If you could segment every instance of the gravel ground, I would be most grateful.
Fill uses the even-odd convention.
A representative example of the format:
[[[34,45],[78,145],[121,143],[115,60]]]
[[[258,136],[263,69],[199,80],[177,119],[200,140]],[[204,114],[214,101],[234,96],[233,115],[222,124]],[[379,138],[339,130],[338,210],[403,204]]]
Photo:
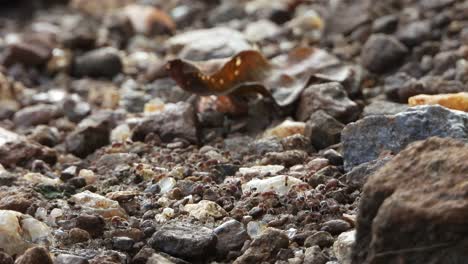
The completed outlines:
[[[69,264],[269,263],[286,264],[465,263],[468,230],[466,178],[468,171],[468,112],[468,88],[468,1],[458,0],[275,0],[74,0],[0,1],[0,264]],[[409,106],[430,100],[412,97],[422,94],[431,95],[448,94],[433,100],[449,108],[435,105]]]

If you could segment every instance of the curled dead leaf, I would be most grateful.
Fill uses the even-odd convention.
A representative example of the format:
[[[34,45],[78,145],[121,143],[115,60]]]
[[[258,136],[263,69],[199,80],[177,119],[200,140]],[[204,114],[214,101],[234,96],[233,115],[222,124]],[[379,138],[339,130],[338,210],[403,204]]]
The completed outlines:
[[[347,70],[339,64],[339,60],[325,51],[319,49],[307,47],[303,47],[292,50],[289,54],[275,58],[271,63],[260,52],[253,50],[243,51],[230,58],[210,60],[199,62],[177,59],[169,61],[166,66],[169,75],[182,89],[201,96],[240,96],[258,94],[270,99],[278,106],[284,107],[294,103],[305,87],[313,81],[327,80],[325,81],[342,81],[343,77]]]

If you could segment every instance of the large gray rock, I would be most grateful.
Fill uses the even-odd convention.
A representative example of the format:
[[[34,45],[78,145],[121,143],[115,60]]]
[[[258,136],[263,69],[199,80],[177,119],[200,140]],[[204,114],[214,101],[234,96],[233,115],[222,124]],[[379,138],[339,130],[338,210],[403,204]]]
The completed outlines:
[[[133,139],[142,140],[150,133],[155,133],[164,141],[171,141],[175,138],[181,138],[194,143],[198,142],[197,120],[195,110],[189,103],[180,102],[176,104],[169,104],[165,105],[165,109],[161,112],[153,114],[144,120],[134,128]]]
[[[312,85],[306,88],[301,95],[298,108],[296,114],[297,119],[301,121],[305,121],[309,119],[312,114],[317,111],[322,110],[329,114],[331,116],[344,123],[348,123],[355,120],[359,117],[361,111],[356,103],[349,99],[347,94],[342,85],[336,82]]]
[[[357,228],[356,239],[353,249],[353,264],[422,263],[445,263],[460,264],[465,263],[468,258],[468,242],[466,238],[468,234],[468,196],[466,190],[466,177],[468,173],[468,144],[454,139],[444,138],[431,138],[424,141],[413,143],[401,152],[368,179],[362,194],[357,221]]]
[[[148,243],[155,249],[179,258],[190,260],[197,259],[204,259],[215,253],[216,241],[216,237],[213,231],[208,228],[187,223],[176,223],[170,224],[164,226],[152,236]]]
[[[432,136],[449,137],[468,140],[468,114],[460,111],[454,111],[438,106],[420,106],[411,108],[407,111],[391,116],[370,116],[346,126],[342,133],[343,152],[345,168],[348,171],[360,164],[371,161],[383,156],[391,154],[396,154],[412,142],[425,139]]]

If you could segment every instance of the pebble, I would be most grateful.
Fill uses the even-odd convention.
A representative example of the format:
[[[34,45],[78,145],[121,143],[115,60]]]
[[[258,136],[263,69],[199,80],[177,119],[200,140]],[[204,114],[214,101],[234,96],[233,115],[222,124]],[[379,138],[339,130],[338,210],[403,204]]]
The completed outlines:
[[[206,221],[213,218],[215,219],[219,219],[227,215],[226,211],[219,205],[216,203],[211,201],[205,200],[201,200],[201,201],[195,204],[188,204],[184,206],[184,210],[186,211],[192,216],[197,219],[201,221]]]
[[[408,52],[408,49],[400,42],[394,37],[382,34],[373,34],[367,41],[364,45],[361,55],[362,65],[370,71],[377,73],[383,73],[400,66]]]
[[[276,255],[280,249],[284,249],[288,247],[289,243],[289,239],[285,233],[277,229],[271,228],[267,228],[262,235],[256,238],[250,243],[250,247],[239,257],[232,263],[239,264],[249,262],[258,262],[267,261],[271,257]]]
[[[25,107],[14,114],[13,121],[17,127],[29,127],[49,123],[52,119],[57,118],[60,114],[59,108],[54,105],[41,104]]]
[[[241,176],[246,177],[257,177],[262,178],[268,176],[273,176],[277,175],[285,170],[285,167],[281,165],[266,165],[264,166],[254,166],[246,168],[239,168],[239,172]]]
[[[352,248],[355,242],[356,230],[350,230],[339,235],[336,240],[333,244],[333,252],[336,257],[341,264],[351,264],[352,262]]]
[[[350,229],[351,229],[351,224],[346,221],[338,219],[334,219],[336,220],[330,220],[323,223],[321,229],[322,231],[326,231],[333,235],[337,235]]]
[[[325,231],[319,231],[314,234],[306,238],[304,242],[304,246],[307,247],[318,246],[322,248],[327,247],[333,245],[334,240],[333,236],[329,233]]]
[[[280,124],[274,127],[269,129],[264,133],[263,137],[273,137],[286,138],[286,137],[298,134],[300,135],[304,135],[305,123],[303,122],[297,122],[289,120],[285,120]]]
[[[430,21],[426,20],[427,21],[418,21],[408,24],[403,27],[397,32],[397,36],[400,41],[408,47],[413,47],[431,38],[431,26]]]
[[[310,117],[306,124],[305,131],[305,136],[310,139],[311,143],[315,148],[319,150],[335,144],[339,143],[341,138],[341,132],[345,125],[338,121],[323,110],[320,110],[313,113]]]
[[[87,190],[86,191],[76,194],[71,197],[71,201],[80,206],[84,212],[88,212],[92,214],[97,214],[102,216],[105,218],[109,218],[115,216],[126,217],[126,212],[122,209],[117,201],[114,201],[98,194],[91,192]]]
[[[280,195],[285,195],[292,189],[294,185],[304,184],[305,183],[297,178],[280,175],[281,176],[276,176],[264,179],[254,179],[242,185],[242,189],[243,193],[252,192],[267,192],[271,191],[275,192]]]
[[[311,246],[313,247],[306,248],[304,256],[304,264],[326,264],[328,260],[328,258],[324,255],[319,246]]]
[[[246,231],[242,223],[235,220],[230,220],[225,222],[213,230],[217,237],[217,241],[216,248],[218,254],[224,255],[231,251],[239,250],[243,246],[244,242],[250,238]]]
[[[7,254],[3,252],[0,252],[0,264],[14,264],[14,261],[12,257]]]
[[[279,152],[283,151],[283,147],[280,141],[277,137],[269,137],[265,138],[259,139],[249,144],[249,147],[252,152],[258,155],[263,155],[269,152]]]
[[[123,66],[122,62],[117,50],[110,48],[103,48],[91,51],[90,51],[76,58],[73,63],[72,70],[73,74],[78,77],[98,77],[111,78],[122,72]]]
[[[126,251],[130,251],[132,248],[135,242],[134,240],[128,237],[113,237],[113,247],[118,250]]]
[[[85,258],[79,256],[68,254],[59,254],[55,259],[54,264],[89,264],[88,260]]]
[[[16,258],[15,264],[52,264],[54,263],[47,249],[43,247],[34,247],[30,248],[22,255],[17,259]]]
[[[468,92],[461,92],[463,93],[449,94],[427,95],[419,95],[408,98],[408,102],[409,106],[426,105],[440,105],[451,109],[463,111],[468,113]]]
[[[91,236],[89,232],[80,228],[72,228],[69,232],[69,237],[72,243],[80,243],[85,242],[91,239]],[[86,228],[88,228],[83,224],[79,224],[81,225]],[[95,232],[95,230],[91,230],[89,227],[90,231]],[[102,234],[100,231],[99,235]],[[97,228],[95,227],[94,227],[92,228]]]

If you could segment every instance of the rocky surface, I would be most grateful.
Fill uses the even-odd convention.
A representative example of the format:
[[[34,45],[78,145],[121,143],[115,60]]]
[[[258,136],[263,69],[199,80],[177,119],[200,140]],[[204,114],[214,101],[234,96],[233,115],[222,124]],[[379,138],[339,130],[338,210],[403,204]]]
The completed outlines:
[[[347,264],[352,263],[444,263],[446,255],[456,263],[463,263],[465,227],[463,181],[467,135],[468,49],[468,4],[462,0],[408,0],[402,1],[340,0],[336,1],[194,0],[20,0],[0,2],[0,263],[114,264],[203,263]]]

